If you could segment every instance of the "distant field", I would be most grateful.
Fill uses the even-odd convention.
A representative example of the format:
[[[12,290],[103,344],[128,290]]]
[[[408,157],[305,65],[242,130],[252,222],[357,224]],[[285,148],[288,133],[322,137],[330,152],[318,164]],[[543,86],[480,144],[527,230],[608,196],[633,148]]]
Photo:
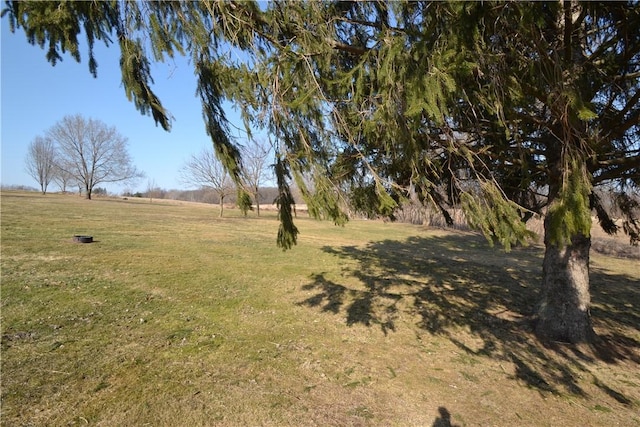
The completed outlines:
[[[595,347],[557,345],[546,349],[532,337],[529,322],[540,284],[542,247],[518,248],[506,254],[473,234],[374,221],[351,221],[345,228],[299,216],[297,224],[301,232],[298,246],[284,253],[274,245],[278,225],[274,211],[243,218],[237,210],[226,209],[224,218],[218,218],[218,206],[115,199],[85,200],[77,196],[8,192],[1,194],[1,426],[430,426],[640,426],[640,269],[637,261],[592,253],[593,316],[600,339]],[[93,235],[94,244],[73,243],[74,234]]]

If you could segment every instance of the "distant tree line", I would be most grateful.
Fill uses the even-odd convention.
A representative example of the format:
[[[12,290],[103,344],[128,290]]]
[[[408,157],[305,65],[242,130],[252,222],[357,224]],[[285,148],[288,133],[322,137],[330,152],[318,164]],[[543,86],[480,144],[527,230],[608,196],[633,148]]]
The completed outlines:
[[[203,187],[195,189],[164,189],[160,187],[156,187],[143,191],[139,191],[125,190],[121,195],[125,197],[134,197],[164,200],[174,200],[213,204],[220,204],[220,199],[216,192],[207,187]],[[278,195],[278,191],[277,187],[260,187],[258,194],[258,201],[260,205],[273,205]],[[238,201],[238,195],[236,191],[225,197],[224,202],[227,205],[236,205]],[[296,196],[297,203],[302,203],[303,201],[301,196]],[[252,201],[255,206],[255,197]],[[295,190],[293,194],[297,194]]]

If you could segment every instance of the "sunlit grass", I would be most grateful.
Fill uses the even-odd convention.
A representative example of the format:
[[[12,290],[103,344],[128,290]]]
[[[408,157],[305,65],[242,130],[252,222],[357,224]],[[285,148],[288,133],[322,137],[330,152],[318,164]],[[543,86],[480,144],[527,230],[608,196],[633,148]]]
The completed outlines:
[[[613,365],[575,359],[539,346],[520,322],[535,295],[540,272],[540,248],[528,248],[505,254],[472,235],[376,221],[353,221],[344,228],[300,216],[297,223],[301,231],[298,247],[285,253],[276,247],[277,220],[273,212],[245,218],[231,208],[219,219],[217,206],[109,199],[86,200],[75,196],[2,193],[2,425],[424,425],[431,426],[444,406],[458,425],[502,424],[502,420],[532,420],[518,425],[543,425],[552,418],[562,425],[576,425],[598,405],[592,426],[632,419],[640,401],[637,347],[640,338],[631,323],[638,316],[637,281],[632,262],[623,260],[594,278],[599,283],[617,282],[602,299],[600,333],[626,339]],[[93,235],[95,243],[81,244],[71,241],[74,234]],[[633,304],[619,321],[603,313],[621,311],[625,304]],[[624,294],[624,302],[616,298],[617,288]],[[575,378],[561,377],[575,371]],[[552,396],[570,396],[562,401]]]

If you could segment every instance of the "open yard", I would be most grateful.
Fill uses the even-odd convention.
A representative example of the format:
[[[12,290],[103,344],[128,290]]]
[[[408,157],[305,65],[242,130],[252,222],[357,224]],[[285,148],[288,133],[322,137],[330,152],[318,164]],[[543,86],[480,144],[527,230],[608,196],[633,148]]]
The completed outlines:
[[[532,337],[530,320],[541,279],[542,247],[534,246],[505,253],[474,234],[371,221],[352,221],[345,227],[299,217],[300,241],[294,249],[284,253],[274,245],[278,224],[274,212],[242,218],[237,210],[226,210],[226,218],[217,218],[218,206],[110,199],[85,200],[75,196],[3,192],[1,200],[1,382],[3,426],[422,426],[640,426],[640,262],[592,253],[592,313],[599,339],[595,346],[541,345]],[[93,235],[95,243],[73,243],[74,234]]]

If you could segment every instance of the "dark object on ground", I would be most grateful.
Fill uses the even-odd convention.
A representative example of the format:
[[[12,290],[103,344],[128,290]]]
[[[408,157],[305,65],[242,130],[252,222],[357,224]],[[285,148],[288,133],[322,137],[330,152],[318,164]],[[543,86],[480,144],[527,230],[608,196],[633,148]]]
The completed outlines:
[[[73,239],[74,239],[75,242],[82,243],[92,243],[93,241],[93,236],[78,235],[74,235]]]

